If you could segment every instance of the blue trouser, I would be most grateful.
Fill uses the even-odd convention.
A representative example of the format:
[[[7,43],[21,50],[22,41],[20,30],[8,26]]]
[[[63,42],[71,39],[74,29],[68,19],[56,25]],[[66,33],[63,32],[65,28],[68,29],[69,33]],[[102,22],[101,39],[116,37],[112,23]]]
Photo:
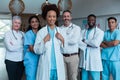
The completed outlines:
[[[87,71],[84,69],[82,69],[82,80],[90,80],[90,78],[93,80],[100,80],[100,72],[98,71]]]
[[[39,56],[34,54],[35,53],[27,52],[26,51],[24,58],[24,64],[25,68],[26,80],[36,80],[36,76],[38,64]]]
[[[36,80],[36,75],[37,69],[37,65],[34,65],[30,66],[32,65],[29,65],[25,66],[25,68],[26,80]]]
[[[50,71],[50,80],[58,80],[57,77],[57,71],[58,70],[54,69]]]
[[[108,61],[110,60],[106,61],[108,60],[102,60],[103,68],[102,76],[102,80],[110,80],[110,74],[112,74],[113,78],[113,80],[120,80],[120,61]]]

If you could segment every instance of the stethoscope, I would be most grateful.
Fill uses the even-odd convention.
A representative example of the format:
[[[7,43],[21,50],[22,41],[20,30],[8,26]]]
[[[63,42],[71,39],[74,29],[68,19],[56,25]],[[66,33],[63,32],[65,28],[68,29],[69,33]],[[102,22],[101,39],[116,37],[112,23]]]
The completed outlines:
[[[47,31],[49,34],[50,30],[49,32],[49,27],[47,25]],[[58,29],[55,27],[56,32],[58,32]]]
[[[82,39],[86,39],[87,35],[86,37],[88,29],[85,29],[83,36],[84,38]],[[96,32],[96,28],[95,26],[93,35],[92,39],[94,39]]]
[[[68,36],[71,32],[73,28],[73,24],[69,27],[68,28],[66,32],[66,33]]]
[[[49,28],[47,25],[47,32],[50,33]],[[55,27],[56,32],[58,32],[58,30],[56,26]],[[59,43],[59,39],[57,39],[58,41]],[[53,39],[52,38],[52,40],[53,40]]]
[[[12,29],[12,34],[17,41],[17,38],[14,33]],[[23,33],[21,32],[20,33],[22,36],[22,40],[23,38]]]

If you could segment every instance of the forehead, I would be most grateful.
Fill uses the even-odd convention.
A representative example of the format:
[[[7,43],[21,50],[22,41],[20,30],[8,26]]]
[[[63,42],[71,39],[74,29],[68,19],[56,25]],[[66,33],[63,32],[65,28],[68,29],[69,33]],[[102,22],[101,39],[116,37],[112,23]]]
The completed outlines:
[[[49,14],[55,14],[57,13],[53,10],[51,10],[47,12],[47,16]]]
[[[64,12],[63,15],[71,15],[71,13],[69,12]]]
[[[114,19],[110,19],[108,22],[116,22]]]
[[[89,17],[87,18],[89,19],[95,19],[95,17],[91,16]]]
[[[21,22],[21,20],[19,19],[13,19],[13,22]]]
[[[36,20],[38,19],[34,17],[31,19],[31,21]]]

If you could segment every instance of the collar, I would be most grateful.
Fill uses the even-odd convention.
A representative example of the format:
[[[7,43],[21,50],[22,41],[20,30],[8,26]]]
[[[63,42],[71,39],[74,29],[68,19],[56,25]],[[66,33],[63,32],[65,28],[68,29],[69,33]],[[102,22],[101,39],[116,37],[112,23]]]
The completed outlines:
[[[19,30],[17,31],[13,29],[12,30],[13,32],[17,34],[20,32]]]
[[[70,23],[69,26],[62,25],[65,27],[70,27],[74,24],[72,23]]]

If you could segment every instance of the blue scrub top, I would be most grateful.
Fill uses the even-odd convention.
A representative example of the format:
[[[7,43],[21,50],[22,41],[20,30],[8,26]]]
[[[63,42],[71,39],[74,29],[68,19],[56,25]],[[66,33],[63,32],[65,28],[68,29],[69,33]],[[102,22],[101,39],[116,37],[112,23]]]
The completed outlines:
[[[36,34],[31,30],[30,30],[26,32],[24,36],[24,61],[25,65],[26,63],[30,64],[34,64],[37,65],[38,63],[39,55],[36,55],[36,54],[29,51],[28,49],[29,45],[33,45],[33,47],[35,42],[36,36]]]
[[[55,27],[53,30],[49,27],[48,26],[49,33],[52,40],[51,55],[51,70],[54,69],[56,69],[56,61],[55,54],[54,41]]]
[[[120,44],[119,44],[116,46],[105,48],[102,49],[102,59],[105,60],[117,61],[120,60]],[[104,36],[104,40],[102,41],[108,41],[119,40],[120,42],[120,30],[115,29],[113,32],[110,32],[110,30],[105,31]]]

